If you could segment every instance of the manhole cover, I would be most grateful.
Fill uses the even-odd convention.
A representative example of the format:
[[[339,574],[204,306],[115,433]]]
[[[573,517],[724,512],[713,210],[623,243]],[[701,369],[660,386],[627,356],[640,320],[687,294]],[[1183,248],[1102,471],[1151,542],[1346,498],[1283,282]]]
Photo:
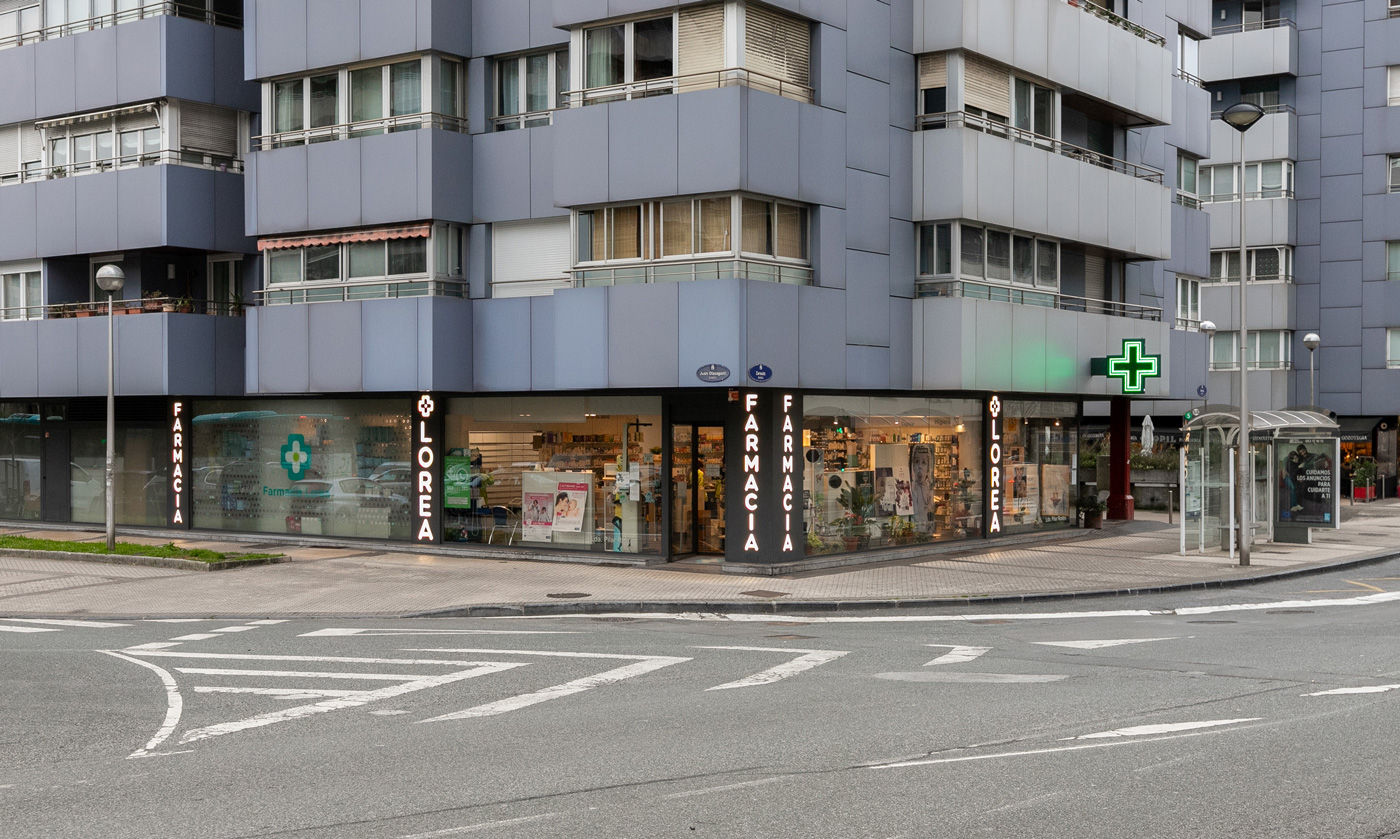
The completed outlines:
[[[561,599],[573,599],[590,597],[590,593],[567,592],[562,593],[550,593],[546,595],[548,598]]]
[[[1188,621],[1187,624],[1205,624],[1209,625],[1228,624],[1236,624],[1238,621],[1228,620],[1196,620],[1194,621]]]
[[[628,617],[596,617],[591,619],[596,622],[632,622],[639,619]]]
[[[766,590],[753,590],[751,591],[742,592],[739,594],[746,596],[764,598],[776,598],[789,595],[791,593]]]
[[[810,636],[795,634],[780,634],[776,635],[765,636],[770,639],[787,640],[802,640],[814,638],[816,636]]]
[[[1313,610],[1291,609],[1281,609],[1277,610],[1268,610],[1265,614],[1313,614]]]

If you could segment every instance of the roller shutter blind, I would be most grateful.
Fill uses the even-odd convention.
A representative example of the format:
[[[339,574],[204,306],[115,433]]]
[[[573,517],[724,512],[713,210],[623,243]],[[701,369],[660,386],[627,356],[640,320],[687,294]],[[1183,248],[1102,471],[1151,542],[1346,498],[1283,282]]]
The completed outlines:
[[[568,272],[571,267],[570,226],[567,218],[494,223],[492,226],[492,297],[502,297],[549,294],[556,288],[566,287],[572,282]]]
[[[678,14],[678,74],[683,76],[718,71],[725,68],[724,9],[722,3],[682,9]]]
[[[159,127],[159,121],[154,111],[144,111],[136,113],[126,114],[118,117],[118,131],[125,131]]]
[[[806,21],[773,11],[763,6],[747,5],[745,21],[745,65],[747,69],[806,87],[811,83],[810,52],[811,28]]]
[[[1011,73],[1000,64],[971,53],[965,53],[964,70],[964,99],[966,104],[1003,117],[1009,117],[1011,112],[1010,103]]]
[[[1084,257],[1085,297],[1094,300],[1106,300],[1106,258],[1101,254],[1086,252]]]
[[[947,58],[946,53],[936,53],[919,56],[919,86],[920,90],[947,86]]]
[[[237,112],[233,110],[194,102],[180,102],[180,142],[182,147],[236,158],[238,149],[238,123]]]
[[[14,125],[0,126],[0,176],[20,171],[20,147],[19,132],[23,126],[16,124]]]

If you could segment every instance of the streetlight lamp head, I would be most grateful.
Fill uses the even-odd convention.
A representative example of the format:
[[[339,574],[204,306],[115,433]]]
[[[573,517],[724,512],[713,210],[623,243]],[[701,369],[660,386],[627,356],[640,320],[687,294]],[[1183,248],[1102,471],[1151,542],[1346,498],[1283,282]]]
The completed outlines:
[[[1258,105],[1248,102],[1239,102],[1222,111],[1221,119],[1229,125],[1242,133],[1247,130],[1259,120],[1265,113],[1263,108]]]
[[[1212,338],[1216,332],[1217,328],[1214,322],[1209,320],[1200,321],[1199,327],[1202,332],[1205,333],[1208,338]]]
[[[97,284],[104,292],[113,293],[121,290],[124,285],[125,275],[119,266],[108,264],[100,267],[97,272],[96,277]]]
[[[1303,338],[1304,346],[1310,351],[1316,350],[1320,345],[1320,336],[1316,333],[1309,332]]]

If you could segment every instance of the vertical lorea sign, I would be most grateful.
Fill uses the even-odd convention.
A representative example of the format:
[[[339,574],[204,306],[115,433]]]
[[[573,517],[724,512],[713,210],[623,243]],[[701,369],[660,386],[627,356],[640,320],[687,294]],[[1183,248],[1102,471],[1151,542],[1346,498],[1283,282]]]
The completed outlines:
[[[436,405],[430,394],[422,394],[414,405],[413,442],[415,477],[414,508],[414,541],[434,543],[439,541],[440,525],[437,517],[439,488],[441,484],[440,451],[439,445],[441,422],[436,413]]]
[[[186,435],[184,411],[184,401],[172,401],[170,409],[171,422],[170,431],[171,470],[168,484],[169,490],[167,494],[169,509],[168,523],[173,526],[186,527],[186,500],[185,447]]]
[[[999,395],[993,395],[988,402],[988,465],[988,535],[1000,533],[1004,507],[1003,492],[1003,457],[1001,423],[1002,404]]]

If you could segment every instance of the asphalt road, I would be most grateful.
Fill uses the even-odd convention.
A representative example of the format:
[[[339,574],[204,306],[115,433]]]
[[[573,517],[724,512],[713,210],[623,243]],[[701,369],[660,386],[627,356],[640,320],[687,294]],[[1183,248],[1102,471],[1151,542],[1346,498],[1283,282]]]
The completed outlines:
[[[1400,562],[1246,588],[995,608],[801,618],[685,616],[387,621],[0,622],[0,835],[7,837],[372,837],[778,837],[1376,837],[1400,835],[1400,643]]]

